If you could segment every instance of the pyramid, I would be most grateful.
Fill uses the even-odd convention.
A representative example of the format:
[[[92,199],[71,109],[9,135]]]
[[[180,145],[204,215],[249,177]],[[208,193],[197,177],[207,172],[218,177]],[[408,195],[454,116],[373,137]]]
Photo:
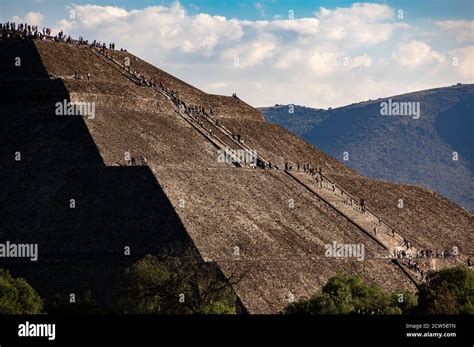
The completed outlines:
[[[104,50],[91,46],[45,40],[0,40],[1,76],[0,178],[6,187],[0,194],[0,237],[4,240],[39,244],[39,262],[9,261],[7,268],[24,277],[43,295],[47,296],[58,290],[85,290],[91,287],[103,292],[124,267],[148,254],[154,254],[173,244],[191,245],[205,262],[214,263],[226,277],[238,270],[246,274],[234,289],[245,312],[253,313],[277,313],[294,300],[309,297],[320,289],[329,278],[339,272],[354,273],[390,291],[414,291],[423,278],[420,272],[463,264],[474,249],[472,214],[458,205],[423,187],[372,180],[361,175],[279,126],[265,122],[262,114],[237,96],[212,95],[198,89],[125,51]],[[454,256],[443,259],[419,259],[416,268],[396,255],[398,250],[413,254],[424,249],[456,251]],[[326,256],[327,245],[364,245],[364,257]],[[73,115],[57,114],[63,103],[93,105],[94,114]],[[255,153],[255,165],[218,159],[225,150],[234,153]],[[21,67],[13,64],[17,57],[21,57]],[[124,255],[124,248],[130,249],[130,255]]]

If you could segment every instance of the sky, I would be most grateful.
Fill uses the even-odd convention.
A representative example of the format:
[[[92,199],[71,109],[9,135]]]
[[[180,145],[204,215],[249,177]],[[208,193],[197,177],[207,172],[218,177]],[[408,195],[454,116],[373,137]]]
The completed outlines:
[[[39,0],[0,0],[0,21],[23,21],[52,28],[54,33],[61,29],[75,38],[80,35],[87,39],[113,42],[162,69],[209,93],[229,95],[235,92],[243,100],[256,107],[278,104],[295,104],[319,108],[337,107],[360,101],[459,83],[474,83],[474,0],[411,0],[358,2],[343,0],[302,0],[296,1],[284,0],[200,0],[160,1],[142,0],[132,1],[114,0],[89,1]]]

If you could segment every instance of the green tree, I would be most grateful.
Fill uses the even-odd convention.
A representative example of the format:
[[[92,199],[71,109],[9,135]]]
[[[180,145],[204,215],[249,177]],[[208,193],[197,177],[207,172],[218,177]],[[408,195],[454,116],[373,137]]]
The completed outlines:
[[[0,269],[0,314],[37,314],[42,312],[43,307],[43,303],[40,297],[32,287],[22,278],[13,278],[7,270]]]
[[[117,310],[122,313],[184,314],[198,313],[203,314],[234,314],[236,298],[232,285],[237,283],[242,277],[233,272],[231,276],[224,278],[215,265],[203,262],[198,256],[189,250],[179,256],[163,256],[159,257],[148,255],[143,259],[138,261],[126,272],[123,284],[124,288],[117,301]]]
[[[474,272],[464,267],[460,266],[456,268],[446,269],[428,274],[427,281],[420,287],[419,294],[419,303],[418,312],[429,314],[474,314]]]
[[[289,305],[283,312],[290,314],[364,314],[399,314],[411,310],[416,303],[416,299],[414,295],[410,293],[402,293],[404,298],[400,301],[400,295],[395,293],[391,294],[384,291],[377,285],[367,285],[361,277],[353,275],[340,273],[330,278],[319,293],[306,300],[301,300]]]

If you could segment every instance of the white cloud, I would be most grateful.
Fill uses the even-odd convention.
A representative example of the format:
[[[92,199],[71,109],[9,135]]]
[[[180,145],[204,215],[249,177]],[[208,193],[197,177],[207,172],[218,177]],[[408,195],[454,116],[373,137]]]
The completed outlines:
[[[287,69],[292,67],[297,63],[304,60],[306,56],[305,52],[301,49],[297,47],[294,48],[286,49],[280,53],[273,67],[279,69]]]
[[[319,25],[320,25],[320,21],[314,18],[301,18],[303,19],[285,20],[275,20],[267,24],[266,28],[273,30],[278,30],[294,32],[300,34],[314,35],[320,32]]]
[[[18,23],[22,23],[26,22],[30,25],[41,25],[44,19],[44,15],[39,12],[29,12],[23,17],[16,16],[12,17],[11,21]]]
[[[378,4],[372,3],[355,3],[349,8],[338,8],[335,10],[329,10],[321,7],[320,12],[315,14],[322,19],[329,19],[337,22],[341,22],[350,18],[354,20],[355,17],[361,22],[365,22],[370,23],[379,22],[380,20],[391,19],[394,17],[394,11],[389,6],[385,5]]]
[[[235,92],[246,101],[255,106],[279,103],[296,103],[319,107],[333,107],[367,99],[398,94],[420,86],[431,87],[463,82],[472,77],[472,67],[468,63],[472,56],[472,46],[442,49],[436,46],[436,40],[442,35],[451,35],[460,24],[436,24],[438,29],[434,35],[428,37],[426,28],[417,28],[397,19],[393,8],[383,4],[359,3],[343,8],[316,10],[314,18],[261,20],[256,21],[232,19],[203,13],[189,14],[180,3],[167,6],[155,6],[129,11],[117,7],[90,5],[70,5],[76,13],[76,20],[64,19],[57,23],[58,28],[64,28],[66,33],[76,37],[80,35],[90,40],[96,39],[107,42],[113,42],[165,70],[209,92],[228,95]],[[444,58],[449,54],[459,56],[459,66],[454,71],[449,60]],[[348,65],[343,65],[343,57],[349,57]],[[264,9],[258,3],[254,3],[256,9]],[[235,67],[236,57],[239,64]]]
[[[394,22],[395,15],[393,9],[386,5],[366,3],[355,3],[349,8],[338,8],[334,10],[329,10],[321,7],[319,12],[315,12],[315,16],[320,20],[321,35],[331,40],[340,41],[347,41],[356,44],[376,44],[388,40],[397,28],[408,28],[407,23],[402,23]]]
[[[108,25],[113,23],[121,19],[124,19],[129,16],[133,16],[133,12],[130,13],[123,9],[117,7],[109,6],[102,6],[87,4],[89,5],[82,5],[72,6],[72,10],[76,12],[77,19],[81,22],[81,24],[87,28],[94,27],[98,25]]]
[[[474,41],[474,20],[466,21],[468,20],[448,20],[446,21],[440,21],[436,22],[436,23],[440,29],[446,32],[453,34],[459,42],[470,41]]]
[[[324,76],[328,76],[332,74],[342,68],[341,62],[342,58],[341,54],[336,52],[319,49],[315,49],[308,56],[309,67],[314,74],[319,77]]]
[[[471,82],[474,82],[474,46],[469,46],[453,50],[449,53],[456,59],[455,67],[460,75],[460,77]]]
[[[263,60],[271,58],[277,46],[277,41],[273,35],[264,33],[260,35],[254,40],[250,42],[238,45],[223,51],[222,56],[224,62],[234,62],[237,57],[240,65],[238,66],[244,68],[253,66],[262,62]]]
[[[432,50],[430,46],[422,42],[413,40],[412,41],[399,43],[398,48],[398,52],[396,56],[400,65],[410,67],[414,67],[422,64],[434,62],[434,61],[440,63],[444,62],[444,56],[437,52]]]
[[[369,68],[372,64],[372,60],[367,54],[363,54],[365,55],[357,56],[349,60],[349,66],[353,68],[362,67]]]

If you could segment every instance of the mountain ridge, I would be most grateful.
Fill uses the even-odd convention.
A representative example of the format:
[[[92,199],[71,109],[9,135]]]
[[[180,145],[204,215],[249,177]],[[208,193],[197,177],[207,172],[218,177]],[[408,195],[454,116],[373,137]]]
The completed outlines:
[[[365,175],[378,179],[422,185],[430,188],[463,205],[471,211],[474,207],[474,199],[469,192],[474,190],[472,172],[474,157],[472,150],[474,146],[469,135],[473,130],[472,118],[468,116],[473,113],[472,102],[474,95],[474,84],[458,84],[448,87],[443,87],[397,95],[353,104],[338,108],[325,110],[295,107],[295,114],[288,113],[288,106],[259,109],[265,114],[267,120],[285,126],[322,150]],[[420,102],[421,116],[419,120],[393,116],[380,116],[380,104],[389,100],[404,102]],[[458,161],[449,160],[454,151],[458,153]],[[344,161],[343,152],[349,152],[349,160]],[[438,177],[433,176],[434,171],[438,173]],[[457,111],[451,107],[458,107]]]

